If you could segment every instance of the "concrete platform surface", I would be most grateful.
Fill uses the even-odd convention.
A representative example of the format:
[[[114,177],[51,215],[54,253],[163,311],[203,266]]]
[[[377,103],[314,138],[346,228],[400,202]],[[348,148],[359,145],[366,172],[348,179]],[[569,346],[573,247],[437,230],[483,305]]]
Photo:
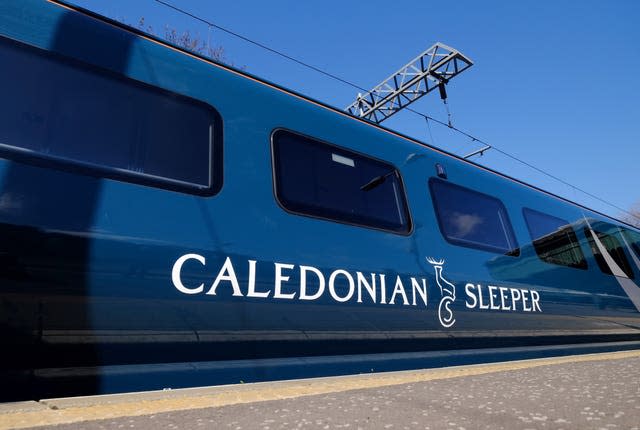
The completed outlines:
[[[631,429],[640,430],[640,351],[630,351],[423,370],[226,386],[119,395],[44,400],[27,404],[4,404],[0,410],[0,429],[16,428],[77,429],[255,429],[268,430],[301,428],[314,429]]]

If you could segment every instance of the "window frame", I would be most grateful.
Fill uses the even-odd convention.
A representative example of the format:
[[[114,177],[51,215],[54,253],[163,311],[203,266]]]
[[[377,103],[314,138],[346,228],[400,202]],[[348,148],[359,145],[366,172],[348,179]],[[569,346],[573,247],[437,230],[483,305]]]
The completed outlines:
[[[586,256],[581,245],[576,231],[569,222],[559,217],[528,207],[523,207],[522,210],[523,217],[531,240],[531,243],[539,260],[547,264],[574,269],[583,270],[589,270],[589,265]],[[582,262],[585,263],[578,266],[572,266],[553,262],[542,259],[535,244],[536,241],[541,239],[534,239],[532,234],[531,227],[527,213],[533,213],[558,220],[566,223],[565,228],[568,227],[571,231],[582,256]]]
[[[501,255],[512,257],[519,257],[521,253],[520,246],[516,236],[514,228],[505,205],[499,198],[452,182],[448,180],[444,180],[436,177],[429,177],[428,184],[431,199],[441,236],[449,243],[453,245],[468,248],[481,250]],[[506,216],[506,226],[514,242],[515,248],[507,252],[501,249],[488,244],[486,245],[471,241],[450,237],[446,234],[441,217],[440,205],[435,197],[434,188],[434,183],[442,183],[452,187],[460,189],[473,194],[478,195],[489,200],[495,201]]]
[[[0,142],[0,158],[38,167],[103,179],[107,179],[201,196],[212,196],[219,193],[223,184],[223,122],[220,113],[212,106],[204,101],[138,80],[117,72],[53,51],[40,48],[12,39],[0,35],[0,44],[11,44],[16,48],[42,59],[58,62],[73,68],[79,68],[92,74],[99,74],[108,79],[127,85],[135,86],[145,91],[149,91],[197,106],[207,111],[212,129],[209,139],[209,162],[208,172],[209,182],[208,186],[157,175],[65,158],[60,156],[50,155],[24,148]]]
[[[405,185],[401,172],[396,166],[389,162],[358,151],[331,143],[325,140],[283,127],[278,127],[271,131],[270,140],[272,182],[274,198],[278,205],[287,213],[314,219],[318,219],[340,224],[364,228],[391,233],[402,236],[409,236],[413,234],[414,226]],[[280,198],[278,191],[279,184],[277,179],[276,158],[276,154],[275,147],[277,134],[285,133],[313,141],[317,143],[331,148],[335,148],[338,152],[346,152],[362,158],[384,164],[393,169],[396,175],[400,187],[399,195],[402,201],[402,207],[406,221],[407,230],[395,230],[369,224],[353,222],[343,219],[330,217],[303,212],[288,208]]]

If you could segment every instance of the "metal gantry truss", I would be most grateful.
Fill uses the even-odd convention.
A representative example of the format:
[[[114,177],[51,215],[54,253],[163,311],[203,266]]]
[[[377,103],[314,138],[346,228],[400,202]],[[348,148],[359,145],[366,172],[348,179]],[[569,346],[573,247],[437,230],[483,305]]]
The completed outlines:
[[[442,96],[444,87],[450,79],[472,66],[473,62],[459,51],[438,42],[380,84],[365,94],[358,94],[356,101],[345,109],[353,115],[364,118],[376,123],[380,123],[397,112],[433,90],[440,87]]]

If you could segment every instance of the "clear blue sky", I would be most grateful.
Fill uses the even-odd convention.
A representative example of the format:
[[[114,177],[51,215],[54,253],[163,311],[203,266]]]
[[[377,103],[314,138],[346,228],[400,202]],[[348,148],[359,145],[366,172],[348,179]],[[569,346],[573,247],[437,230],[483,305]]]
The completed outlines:
[[[367,88],[371,88],[438,40],[465,53],[476,65],[452,81],[448,90],[454,125],[522,159],[620,207],[629,208],[640,201],[640,24],[640,2],[634,0],[602,1],[470,1],[444,2],[408,1],[309,1],[291,0],[211,2],[206,0],[167,0],[206,19]],[[257,75],[341,108],[351,103],[358,91],[218,31],[212,30],[212,43],[224,46],[228,59]],[[74,0],[77,4],[107,16],[135,23],[141,16],[161,34],[166,25],[208,38],[207,27],[152,0]],[[476,161],[611,215],[620,216],[620,211],[550,179],[491,150]],[[432,125],[433,143],[461,155],[470,152],[479,145],[438,125]],[[385,125],[431,143],[425,121],[407,111],[387,121]],[[413,104],[415,108],[438,119],[447,118],[439,97],[434,93]]]

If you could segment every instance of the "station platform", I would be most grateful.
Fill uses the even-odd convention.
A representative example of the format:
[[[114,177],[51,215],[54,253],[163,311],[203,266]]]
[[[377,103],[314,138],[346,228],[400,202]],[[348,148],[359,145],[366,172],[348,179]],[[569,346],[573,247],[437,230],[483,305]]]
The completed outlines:
[[[272,430],[297,428],[316,429],[593,429],[640,429],[640,349],[623,351],[439,368],[295,380],[85,397],[64,398],[0,404],[0,429],[27,428],[66,429],[191,429],[204,428],[241,430],[246,429]]]

